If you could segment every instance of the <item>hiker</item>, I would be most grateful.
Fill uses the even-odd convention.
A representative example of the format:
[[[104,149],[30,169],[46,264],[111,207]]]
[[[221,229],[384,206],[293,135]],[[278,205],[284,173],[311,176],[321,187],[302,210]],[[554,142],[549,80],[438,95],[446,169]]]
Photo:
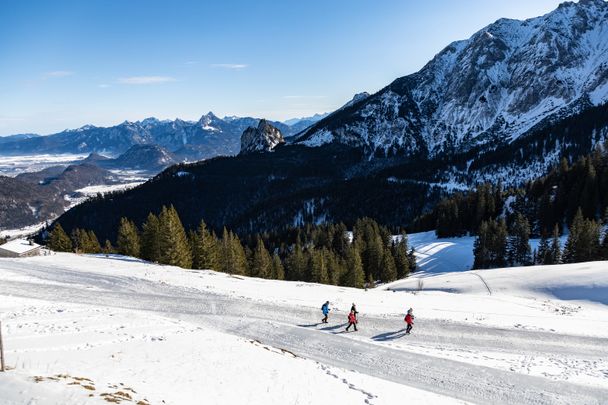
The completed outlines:
[[[406,334],[410,334],[411,331],[414,323],[413,321],[414,321],[413,309],[411,308],[409,309],[408,309],[407,313],[404,319],[405,322],[407,323]]]
[[[321,309],[324,316],[323,320],[322,318],[322,323],[328,323],[328,315],[330,310],[329,305],[329,301],[327,301],[322,305]]]
[[[352,303],[351,309],[350,311],[354,313],[356,319],[358,312],[356,309],[356,307],[355,303]]]
[[[346,331],[349,331],[349,329],[352,325],[354,327],[354,331],[357,331],[357,325],[356,327],[357,321],[356,315],[354,310],[351,310],[351,311],[348,316],[348,326],[346,327]]]

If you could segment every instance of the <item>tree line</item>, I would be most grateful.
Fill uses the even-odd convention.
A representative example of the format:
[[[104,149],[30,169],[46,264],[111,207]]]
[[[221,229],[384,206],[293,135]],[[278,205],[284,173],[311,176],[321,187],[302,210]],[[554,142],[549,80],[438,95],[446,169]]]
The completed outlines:
[[[538,264],[570,263],[594,260],[608,260],[608,236],[605,230],[608,223],[608,142],[598,145],[592,153],[581,157],[572,164],[564,157],[547,175],[527,183],[523,188],[504,190],[501,184],[480,184],[474,189],[464,193],[457,193],[440,201],[431,211],[417,218],[410,230],[417,231],[435,229],[437,237],[457,237],[467,235],[477,235],[474,247],[474,268],[486,268]],[[540,237],[540,243],[536,252],[532,251],[528,241],[530,236]],[[568,241],[561,247],[560,238],[567,231]]]
[[[388,282],[405,277],[416,267],[413,249],[409,249],[406,234],[393,238],[389,229],[369,218],[357,219],[352,232],[348,232],[344,224],[307,225],[302,227],[292,227],[270,233],[246,235],[242,240],[235,234],[224,227],[219,236],[202,221],[196,229],[186,231],[175,208],[163,206],[159,214],[149,213],[141,228],[128,218],[120,218],[114,243],[108,240],[102,246],[92,230],[76,229],[68,236],[59,223],[55,224],[48,238],[48,246],[55,251],[87,253],[118,253],[162,264],[173,265],[188,269],[210,269],[231,274],[273,279],[313,282],[361,288],[374,285],[377,281]]]
[[[538,248],[533,251],[529,243],[530,227],[528,219],[518,212],[512,226],[508,228],[504,218],[483,221],[479,229],[474,245],[474,268],[479,269],[518,266],[525,266],[534,264],[543,265],[550,265],[564,263],[574,263],[598,260],[608,260],[608,232],[602,230],[608,226],[608,217],[602,222],[584,217],[582,209],[578,208],[570,226],[567,239],[562,250],[559,227],[557,223],[550,234],[544,231],[541,235]]]
[[[482,222],[504,217],[510,227],[518,214],[524,215],[530,224],[531,234],[538,237],[551,233],[557,224],[560,234],[571,225],[579,208],[584,218],[601,222],[608,211],[608,142],[598,145],[592,153],[581,157],[572,164],[565,157],[545,176],[529,182],[523,188],[503,190],[500,184],[480,184],[475,189],[462,193],[457,193],[440,201],[431,211],[417,218],[410,229],[414,231],[435,229],[438,237],[455,237],[467,234],[477,234]]]

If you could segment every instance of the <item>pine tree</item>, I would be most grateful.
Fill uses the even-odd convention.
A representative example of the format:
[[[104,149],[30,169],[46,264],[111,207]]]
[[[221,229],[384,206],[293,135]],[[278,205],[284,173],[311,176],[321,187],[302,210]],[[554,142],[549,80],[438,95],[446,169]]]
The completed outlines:
[[[569,263],[574,263],[595,260],[599,259],[600,253],[600,226],[596,221],[588,219],[583,219],[582,211],[579,207],[570,227],[570,233],[568,237],[564,251],[564,262]]]
[[[594,220],[588,219],[584,221],[584,226],[580,241],[581,243],[580,256],[579,261],[591,261],[600,260],[600,224]]]
[[[87,233],[88,239],[87,252],[90,253],[101,253],[102,249],[97,237],[93,231],[89,230]]]
[[[204,221],[201,221],[197,231],[193,236],[192,250],[193,256],[193,268],[202,269],[219,269],[219,262],[218,242],[214,234],[208,230]]]
[[[474,242],[474,247],[473,252],[474,256],[474,260],[473,269],[482,269],[489,268],[491,264],[489,225],[488,222],[483,221],[479,228],[477,237]]]
[[[478,236],[474,244],[474,269],[480,269],[502,267],[506,264],[506,256],[507,234],[506,225],[503,219],[497,223],[494,219],[487,221],[482,221],[481,225],[478,232]]]
[[[239,238],[234,234],[232,234],[232,249],[234,252],[235,261],[234,268],[236,274],[245,275],[250,273],[248,266],[246,255],[244,248]]]
[[[552,237],[552,240],[550,248],[550,253],[548,257],[548,261],[543,264],[557,264],[561,263],[562,257],[561,246],[561,242],[559,236],[559,228],[557,224],[555,224]]]
[[[382,273],[381,271],[382,281],[386,283],[393,281],[397,279],[397,270],[393,256],[388,246],[383,252],[382,265]]]
[[[76,253],[99,253],[101,250],[99,243],[95,235],[92,231],[87,231],[79,228],[73,230],[71,236],[73,248]]]
[[[270,255],[264,244],[262,239],[258,235],[255,249],[253,253],[253,257],[251,269],[251,275],[255,277],[264,278],[270,278],[272,271],[272,260]]]
[[[521,213],[517,213],[514,224],[513,225],[512,232],[508,239],[508,243],[507,252],[508,256],[507,261],[510,266],[526,266],[532,264],[531,249],[529,242],[530,227],[528,221]]]
[[[353,244],[347,251],[347,269],[344,278],[344,285],[351,287],[359,288],[363,288],[365,283],[365,274],[363,269],[363,265],[357,244]]]
[[[309,264],[309,271],[312,277],[312,281],[318,283],[324,284],[328,284],[329,280],[327,265],[327,260],[326,249],[324,248],[320,250],[313,250],[310,257]]]
[[[145,260],[153,262],[158,262],[161,254],[160,247],[160,225],[159,218],[150,212],[142,227],[141,242],[141,257]]]
[[[345,224],[341,223],[334,226],[333,234],[331,238],[331,249],[339,256],[343,258],[346,257],[347,251],[349,244],[347,237],[347,229]]]
[[[364,218],[357,221],[353,229],[354,237],[354,242],[359,244],[364,270],[366,274],[372,274],[373,279],[379,279],[381,276],[381,264],[384,250],[384,246],[388,244],[388,239],[385,244],[384,237],[377,223],[369,218]]]
[[[51,250],[59,252],[71,252],[73,247],[72,242],[58,221],[54,226],[49,236],[49,241],[48,245]]]
[[[417,269],[417,262],[414,248],[412,247],[408,253],[409,269],[410,272],[415,272]]]
[[[117,239],[117,248],[119,253],[126,256],[139,257],[140,253],[140,241],[138,232],[135,224],[126,218],[122,217],[120,220]]]
[[[285,278],[285,273],[283,265],[281,260],[279,256],[275,252],[272,259],[271,274],[270,278],[278,280],[284,280]]]
[[[577,249],[580,245],[580,235],[582,231],[584,220],[582,214],[582,210],[579,208],[576,213],[570,226],[569,233],[564,249],[563,259],[565,263],[575,263],[577,260],[579,255]]]
[[[407,247],[407,237],[404,233],[403,238],[393,245],[393,255],[395,262],[397,273],[397,278],[400,279],[404,278],[408,276],[410,272],[410,261],[408,256]]]
[[[226,273],[233,274],[244,275],[248,274],[248,267],[246,253],[238,237],[231,232],[224,228],[222,235],[222,238],[220,246],[221,254],[219,266],[221,270]]]
[[[608,231],[605,231],[603,237],[602,242],[599,249],[598,259],[601,260],[608,260]]]
[[[159,223],[160,233],[159,242],[160,252],[159,263],[172,265],[184,268],[191,268],[192,262],[192,255],[187,237],[184,229],[178,214],[174,207],[170,206],[169,208],[163,207],[159,216]]]
[[[580,205],[585,217],[592,218],[596,216],[599,199],[598,194],[596,171],[591,158],[589,156],[585,161],[584,169],[585,173],[583,179],[583,188],[580,197]]]
[[[107,254],[111,254],[115,252],[115,250],[110,241],[106,239],[103,247],[102,252],[107,255]]]
[[[547,235],[546,231],[543,230],[539,244],[537,252],[536,251],[535,262],[536,264],[545,265],[550,264],[551,258],[551,247]]]
[[[296,243],[286,260],[286,267],[287,277],[289,280],[308,281],[309,279],[307,276],[307,261],[303,251],[301,247],[300,243]]]

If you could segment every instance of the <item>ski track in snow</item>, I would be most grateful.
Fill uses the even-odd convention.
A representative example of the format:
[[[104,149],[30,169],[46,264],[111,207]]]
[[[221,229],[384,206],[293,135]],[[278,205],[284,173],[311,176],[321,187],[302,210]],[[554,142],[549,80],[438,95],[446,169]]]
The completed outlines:
[[[603,337],[586,337],[520,329],[495,328],[436,319],[417,319],[413,334],[404,336],[402,318],[385,315],[361,315],[359,332],[343,333],[345,312],[332,310],[329,325],[309,322],[320,318],[319,310],[293,303],[263,302],[232,295],[218,294],[193,288],[174,286],[161,280],[156,282],[121,273],[110,275],[93,270],[77,271],[39,262],[33,263],[12,261],[9,269],[18,271],[24,280],[3,280],[0,284],[0,294],[47,300],[145,311],[253,340],[318,362],[325,367],[335,366],[432,392],[475,403],[562,404],[602,404],[608,397],[608,339]],[[374,394],[352,385],[345,379],[343,383],[365,396],[366,403],[373,403]],[[330,369],[326,373],[335,378]]]

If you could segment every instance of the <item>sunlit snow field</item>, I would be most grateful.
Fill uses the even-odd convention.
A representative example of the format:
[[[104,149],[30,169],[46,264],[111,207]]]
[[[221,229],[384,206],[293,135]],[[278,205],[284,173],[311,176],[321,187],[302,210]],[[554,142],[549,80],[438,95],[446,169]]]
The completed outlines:
[[[0,318],[4,326],[8,363],[12,370],[0,380],[0,398],[9,398],[8,404],[106,403],[104,399],[128,394],[134,402],[180,404],[200,400],[205,403],[326,403],[393,404],[407,398],[409,403],[536,403],[601,404],[608,394],[608,275],[605,262],[476,271],[426,272],[367,291],[326,285],[256,279],[202,270],[189,270],[152,264],[122,256],[59,254],[25,259],[0,259]],[[431,235],[411,235],[412,245],[432,244],[419,259],[420,263],[441,252],[444,241],[432,241]],[[359,311],[359,332],[344,333],[346,314],[354,301]],[[416,317],[413,335],[404,335],[403,314],[411,306]],[[327,299],[331,304],[329,324],[320,324],[320,305]],[[449,246],[458,251],[459,239],[452,239]]]

